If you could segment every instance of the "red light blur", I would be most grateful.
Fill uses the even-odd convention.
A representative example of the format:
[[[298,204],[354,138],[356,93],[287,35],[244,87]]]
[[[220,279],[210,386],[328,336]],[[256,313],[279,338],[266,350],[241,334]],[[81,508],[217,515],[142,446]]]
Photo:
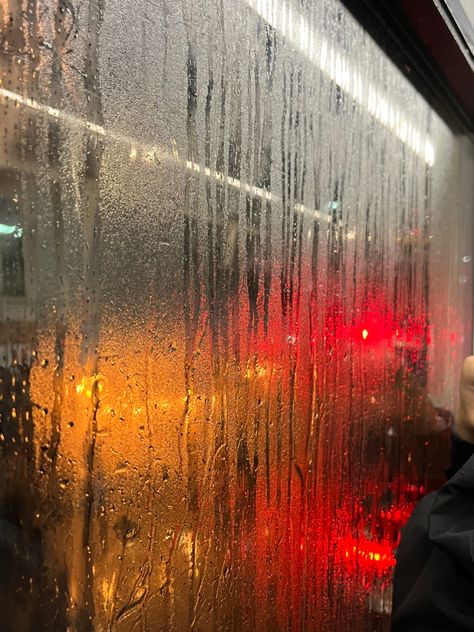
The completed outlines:
[[[375,573],[382,573],[392,568],[395,564],[395,559],[393,551],[393,544],[386,542],[379,542],[362,537],[358,539],[348,535],[339,542],[339,551],[342,556],[344,562],[348,568],[361,569]]]

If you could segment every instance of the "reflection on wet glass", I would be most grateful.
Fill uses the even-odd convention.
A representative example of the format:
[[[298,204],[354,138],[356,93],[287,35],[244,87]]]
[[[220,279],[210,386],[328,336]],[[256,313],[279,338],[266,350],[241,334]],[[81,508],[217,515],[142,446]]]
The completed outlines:
[[[6,614],[5,630],[321,630],[389,630],[391,576],[399,530],[417,499],[441,480],[446,453],[446,437],[458,363],[469,348],[472,285],[471,258],[473,147],[450,131],[335,0],[312,2],[218,2],[102,0],[0,1],[2,142],[0,152],[0,437],[2,468],[0,487],[1,611]]]

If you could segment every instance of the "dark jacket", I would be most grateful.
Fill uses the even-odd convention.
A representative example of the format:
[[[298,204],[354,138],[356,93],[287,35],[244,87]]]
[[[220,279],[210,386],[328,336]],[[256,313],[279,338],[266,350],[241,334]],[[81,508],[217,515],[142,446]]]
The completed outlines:
[[[474,631],[474,444],[466,443],[453,432],[452,441],[452,464],[448,471],[449,480],[436,492],[431,493],[420,501],[404,529],[397,553],[397,564],[395,568],[392,624],[392,632],[449,632]]]

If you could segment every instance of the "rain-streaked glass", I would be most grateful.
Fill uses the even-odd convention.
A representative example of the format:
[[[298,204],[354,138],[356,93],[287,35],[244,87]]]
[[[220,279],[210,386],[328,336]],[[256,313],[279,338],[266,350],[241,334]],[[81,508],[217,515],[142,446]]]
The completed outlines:
[[[418,498],[442,481],[449,443],[447,410],[454,410],[458,366],[472,342],[473,145],[447,127],[337,0],[0,0],[0,101],[3,136],[0,149],[0,604],[5,632],[80,631],[356,631],[389,630],[390,585],[399,530]]]

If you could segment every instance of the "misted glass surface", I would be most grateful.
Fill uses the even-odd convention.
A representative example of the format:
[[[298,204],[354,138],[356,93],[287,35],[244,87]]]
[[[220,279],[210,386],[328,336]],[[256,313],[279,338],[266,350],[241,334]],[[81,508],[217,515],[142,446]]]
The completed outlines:
[[[449,129],[336,0],[1,0],[0,291],[0,602],[3,631],[322,631],[389,630],[391,576],[399,531],[417,499],[442,480],[448,446],[446,409],[453,410],[460,359],[471,350],[474,147]]]

